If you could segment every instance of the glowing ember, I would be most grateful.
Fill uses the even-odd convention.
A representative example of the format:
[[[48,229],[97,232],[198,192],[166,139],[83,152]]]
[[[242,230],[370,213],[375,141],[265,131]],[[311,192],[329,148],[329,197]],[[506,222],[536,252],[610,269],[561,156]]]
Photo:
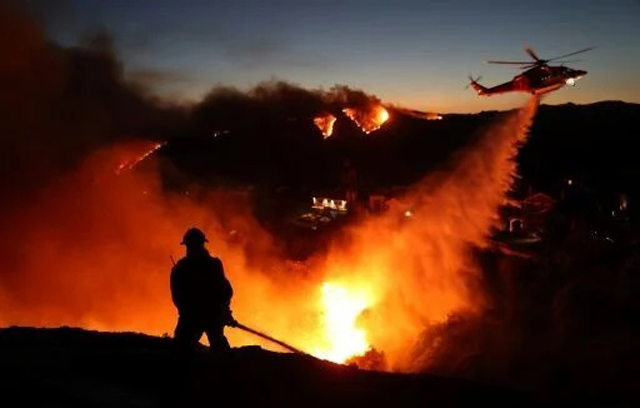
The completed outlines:
[[[367,339],[366,330],[357,327],[357,318],[373,303],[370,295],[362,291],[355,291],[331,282],[327,282],[322,285],[323,322],[326,339],[325,347],[316,349],[313,354],[321,358],[340,363],[345,362],[348,358],[365,354],[371,347]]]
[[[331,136],[333,132],[333,127],[336,120],[336,117],[330,114],[325,114],[314,119],[314,123],[322,133],[325,139]]]
[[[119,165],[116,170],[116,174],[120,174],[124,171],[127,171],[132,169],[141,162],[156,151],[166,143],[164,142],[160,143],[153,143],[151,148],[146,150],[145,152],[138,156],[133,157],[129,157],[122,159]]]
[[[382,105],[374,105],[365,110],[360,110],[349,108],[343,109],[343,112],[352,120],[367,134],[378,129],[388,120],[390,116],[387,110]]]

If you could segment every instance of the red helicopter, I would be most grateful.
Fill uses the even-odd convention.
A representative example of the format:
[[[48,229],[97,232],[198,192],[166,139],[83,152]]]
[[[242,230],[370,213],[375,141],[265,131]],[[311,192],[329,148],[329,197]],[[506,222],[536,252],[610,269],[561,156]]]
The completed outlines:
[[[470,76],[470,85],[479,95],[488,96],[509,92],[525,92],[538,95],[550,92],[558,89],[566,85],[574,86],[576,81],[588,73],[583,70],[578,70],[563,66],[551,66],[547,64],[552,61],[556,61],[563,64],[576,61],[557,61],[564,58],[585,52],[593,49],[596,47],[590,47],[584,49],[560,56],[549,59],[541,59],[537,55],[531,48],[525,48],[525,51],[534,61],[523,62],[509,61],[487,61],[488,63],[499,64],[521,65],[520,69],[525,69],[526,71],[514,77],[511,81],[492,87],[488,88],[481,85],[477,82],[481,77],[474,79]]]

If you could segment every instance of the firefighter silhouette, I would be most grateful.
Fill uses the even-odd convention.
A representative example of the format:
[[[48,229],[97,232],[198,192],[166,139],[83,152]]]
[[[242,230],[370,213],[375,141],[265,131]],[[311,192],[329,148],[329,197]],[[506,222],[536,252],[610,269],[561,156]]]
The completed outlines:
[[[179,316],[174,336],[176,342],[183,349],[194,349],[205,332],[207,336],[211,350],[226,352],[231,348],[224,334],[225,325],[234,326],[238,323],[233,318],[230,308],[230,303],[233,293],[231,285],[225,276],[222,262],[217,258],[211,256],[205,246],[208,241],[204,233],[199,228],[191,228],[185,233],[181,244],[186,246],[186,256],[179,260],[171,270],[170,281],[172,299],[178,311]]]

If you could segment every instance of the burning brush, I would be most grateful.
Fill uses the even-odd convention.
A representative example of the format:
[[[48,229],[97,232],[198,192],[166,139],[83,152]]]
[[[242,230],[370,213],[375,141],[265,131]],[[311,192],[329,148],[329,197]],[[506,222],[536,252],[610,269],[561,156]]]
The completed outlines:
[[[334,115],[328,113],[314,118],[314,123],[322,133],[325,140],[333,135],[333,129],[336,118]]]
[[[368,134],[380,128],[390,117],[389,112],[381,105],[372,105],[364,109],[347,108],[343,109],[343,113],[358,125],[364,133]]]

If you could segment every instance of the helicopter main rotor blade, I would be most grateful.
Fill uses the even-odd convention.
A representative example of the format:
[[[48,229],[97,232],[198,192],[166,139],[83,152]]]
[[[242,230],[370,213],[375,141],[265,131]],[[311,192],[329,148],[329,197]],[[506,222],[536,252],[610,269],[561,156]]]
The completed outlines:
[[[560,63],[564,64],[565,63],[570,63],[581,62],[584,60],[561,60],[559,61],[555,61],[556,63]]]
[[[489,60],[491,61],[486,61],[487,63],[496,64],[501,64],[520,65],[527,65],[531,64],[531,61],[524,62],[508,61],[497,61]]]
[[[567,54],[560,56],[552,58],[546,61],[553,61],[561,59],[574,55],[589,51],[594,49],[595,48],[597,47],[593,46],[591,47],[590,47],[583,49]]]
[[[525,50],[526,53],[530,56],[537,62],[543,61],[545,60],[540,59],[531,47],[526,47]]]

